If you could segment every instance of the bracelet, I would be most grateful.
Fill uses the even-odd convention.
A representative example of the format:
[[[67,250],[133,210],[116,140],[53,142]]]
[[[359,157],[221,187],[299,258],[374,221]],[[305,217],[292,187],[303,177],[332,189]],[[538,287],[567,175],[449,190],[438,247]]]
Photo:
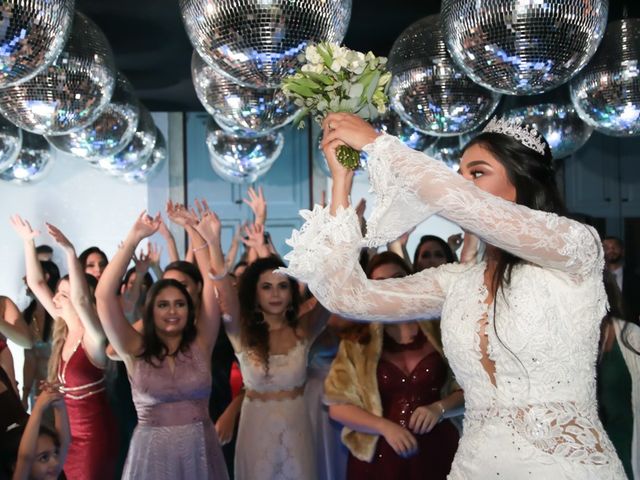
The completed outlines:
[[[211,271],[208,272],[208,276],[211,280],[218,281],[222,280],[228,273],[228,269],[225,268],[225,269],[222,274],[218,275],[214,275]]]
[[[205,248],[207,248],[208,244],[208,242],[206,242],[200,246],[197,247],[192,249],[192,250],[194,253]]]

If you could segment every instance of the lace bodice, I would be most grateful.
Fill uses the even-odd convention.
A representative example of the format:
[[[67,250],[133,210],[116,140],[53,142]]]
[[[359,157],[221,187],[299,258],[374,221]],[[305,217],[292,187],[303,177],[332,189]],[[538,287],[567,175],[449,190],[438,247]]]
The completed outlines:
[[[516,431],[542,455],[555,455],[589,465],[604,464],[616,458],[597,418],[594,376],[600,322],[605,312],[606,298],[602,282],[603,254],[597,234],[592,229],[570,219],[524,207],[488,194],[438,162],[410,149],[395,138],[383,135],[367,147],[372,188],[377,195],[377,206],[368,223],[366,239],[362,238],[354,209],[340,209],[334,217],[319,207],[301,213],[308,222],[288,240],[293,249],[286,272],[309,284],[310,290],[328,309],[343,316],[358,319],[390,321],[441,317],[443,349],[459,384],[465,390],[466,421],[464,433],[481,431],[485,421],[498,421]],[[368,281],[358,263],[358,250],[365,245],[378,246],[392,240],[436,212],[486,241],[521,258],[526,262],[514,268],[510,284],[497,294],[494,304],[486,305],[488,293],[483,281],[486,265],[446,265],[399,279]],[[481,363],[480,332],[482,318],[487,318],[488,356],[495,366],[495,387]]]
[[[299,340],[294,347],[284,354],[270,354],[269,359],[269,366],[268,371],[262,363],[252,355],[250,351],[244,349],[237,353],[239,363],[244,383],[248,389],[260,392],[288,391],[304,385],[306,379],[307,359],[309,344],[307,340]]]

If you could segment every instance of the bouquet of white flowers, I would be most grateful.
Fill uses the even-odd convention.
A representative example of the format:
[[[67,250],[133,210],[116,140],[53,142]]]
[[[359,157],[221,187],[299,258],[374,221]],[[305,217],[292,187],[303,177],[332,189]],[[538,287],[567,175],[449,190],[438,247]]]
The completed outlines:
[[[388,101],[387,90],[392,74],[385,69],[387,58],[377,57],[371,52],[365,54],[351,50],[334,43],[323,42],[316,45],[309,45],[300,59],[304,64],[299,71],[283,80],[282,88],[285,94],[294,99],[294,103],[301,108],[294,122],[298,122],[300,128],[304,125],[303,119],[309,112],[320,125],[329,112],[344,112],[353,113],[366,120],[371,120],[386,112]],[[337,158],[345,167],[356,169],[359,165],[359,153],[350,147],[340,146],[337,150]]]

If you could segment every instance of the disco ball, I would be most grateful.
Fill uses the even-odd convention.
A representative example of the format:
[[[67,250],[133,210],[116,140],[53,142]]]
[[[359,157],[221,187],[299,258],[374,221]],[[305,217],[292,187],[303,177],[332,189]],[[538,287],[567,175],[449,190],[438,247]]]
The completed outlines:
[[[0,173],[0,180],[6,181],[18,184],[34,183],[40,180],[49,172],[52,162],[52,157],[50,147],[45,138],[28,132],[23,132],[23,136],[22,147],[15,161]]]
[[[47,137],[48,142],[61,151],[86,159],[96,159],[113,155],[122,150],[132,140],[137,128],[140,108],[131,84],[122,74],[118,73],[116,85],[111,101],[93,123],[85,127],[73,131],[68,134],[51,136]]]
[[[392,110],[389,110],[385,115],[374,120],[372,124],[377,131],[386,133],[390,135],[395,136],[401,140],[407,146],[415,150],[422,151],[437,140],[437,137],[426,135],[418,131],[401,119],[399,115]]]
[[[545,92],[563,84],[585,66],[596,51],[606,27],[609,0],[556,0],[534,1],[508,0],[443,0],[441,9],[444,38],[453,59],[472,80],[496,92],[519,95],[526,95]]]
[[[125,182],[135,184],[140,183],[144,183],[150,179],[159,169],[161,165],[165,162],[168,157],[166,142],[162,133],[157,128],[156,133],[156,140],[154,148],[151,154],[146,159],[132,167],[132,170],[125,172],[121,177]]]
[[[560,159],[571,155],[582,147],[590,137],[594,129],[582,121],[568,98],[563,95],[558,96],[555,102],[550,101],[549,95],[543,95],[536,102],[533,96],[530,104],[504,110],[503,117],[533,127],[542,134],[549,145],[554,159]]]
[[[206,63],[217,68],[225,75],[246,86],[275,88],[279,86],[284,77],[293,73],[301,64],[298,57],[309,44],[325,41],[341,43],[347,29],[351,13],[352,0],[271,0],[267,2],[260,0],[180,0],[180,9],[187,33],[193,46]]]
[[[573,103],[582,120],[604,134],[615,136],[634,136],[640,134],[640,73],[639,69],[640,53],[640,19],[625,19],[610,23],[600,48],[588,66],[573,79],[570,85],[570,92]]]
[[[422,19],[407,28],[394,43],[389,56],[389,68],[393,74],[389,90],[391,106],[403,120],[422,133],[437,136],[446,136],[457,135],[473,130],[489,118],[499,103],[500,95],[481,87],[468,78],[461,69],[456,66],[447,51],[442,35],[439,15],[432,15]]]
[[[38,74],[52,63],[60,53],[68,37],[73,18],[74,0],[12,0],[0,2],[0,18],[2,18],[2,26],[0,37],[0,88],[6,88],[27,80]]]
[[[146,108],[140,105],[140,112],[138,125],[133,137],[129,144],[117,154],[107,157],[100,158],[90,162],[103,170],[113,175],[120,175],[132,170],[138,165],[141,165],[152,153],[155,146],[157,129],[149,112]]]
[[[17,127],[3,117],[0,116],[0,171],[7,169],[16,159],[22,146],[22,131]]]
[[[459,169],[463,149],[467,142],[465,141],[464,137],[441,137],[424,151],[425,154],[437,160],[441,161],[456,173]]]
[[[224,179],[237,183],[253,183],[270,168],[281,153],[284,143],[284,136],[280,133],[274,133],[259,137],[242,137],[230,134],[221,130],[215,130],[211,122],[208,129],[206,141],[209,151],[212,168]]]
[[[219,126],[231,133],[244,134],[263,134],[271,132],[285,125],[291,121],[298,110],[294,103],[288,99],[281,89],[259,89],[241,86],[222,75],[203,61],[195,50],[192,59],[192,76],[197,96],[204,107],[216,120]]]
[[[110,101],[114,89],[116,76],[113,55],[105,36],[92,21],[80,13],[75,14],[71,35],[65,47],[53,63],[36,76],[18,85],[0,90],[0,113],[18,126],[33,133],[51,135],[66,134],[73,130],[89,124],[94,121]]]

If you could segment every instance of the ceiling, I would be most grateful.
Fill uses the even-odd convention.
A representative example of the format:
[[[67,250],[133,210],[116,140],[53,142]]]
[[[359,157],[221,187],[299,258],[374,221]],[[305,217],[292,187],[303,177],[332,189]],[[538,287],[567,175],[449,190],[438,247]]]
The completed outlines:
[[[177,0],[76,0],[76,8],[94,20],[107,36],[114,52],[117,66],[132,82],[140,99],[151,111],[198,111],[203,110],[197,99],[191,80],[190,65],[192,48],[183,25]],[[405,28],[426,15],[437,13],[440,8],[440,0],[353,0],[352,16],[344,44],[350,48],[362,51],[370,50],[379,55],[387,55],[394,41]],[[640,17],[640,3],[635,0],[610,0],[610,19],[622,18],[624,6],[626,2],[628,17]]]

